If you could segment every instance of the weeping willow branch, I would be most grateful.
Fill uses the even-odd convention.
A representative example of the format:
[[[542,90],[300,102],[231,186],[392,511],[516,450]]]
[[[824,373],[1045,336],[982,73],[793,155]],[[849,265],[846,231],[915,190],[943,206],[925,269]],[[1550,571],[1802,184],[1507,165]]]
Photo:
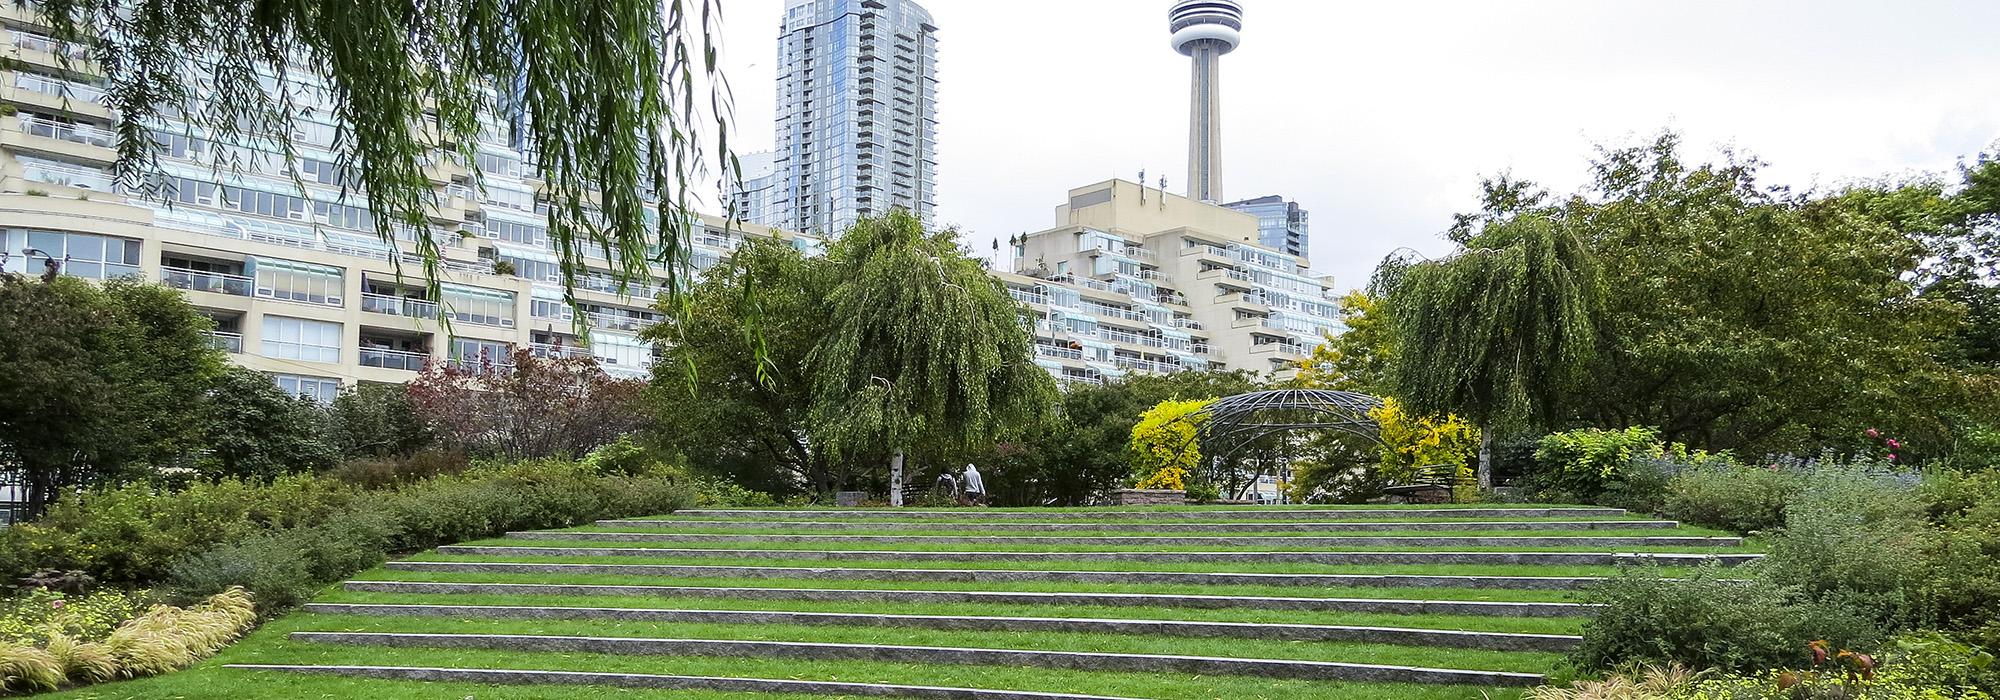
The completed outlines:
[[[1547,421],[1560,393],[1595,351],[1599,277],[1590,253],[1575,235],[1542,214],[1526,214],[1488,225],[1483,232],[1468,239],[1464,249],[1442,260],[1417,262],[1393,257],[1378,270],[1374,290],[1383,295],[1402,350],[1390,378],[1394,394],[1420,415],[1440,416],[1455,413],[1485,427],[1521,420]]]
[[[341,167],[351,169],[381,241],[397,246],[399,230],[412,243],[434,292],[441,272],[439,243],[429,232],[425,209],[436,202],[437,157],[455,158],[478,181],[474,158],[482,114],[503,105],[525,114],[534,175],[541,180],[550,239],[559,258],[564,286],[572,290],[589,251],[607,259],[620,285],[651,278],[649,263],[665,267],[667,292],[677,296],[688,284],[690,234],[697,225],[691,183],[709,173],[701,133],[709,118],[697,109],[698,76],[705,81],[719,154],[727,154],[729,90],[718,70],[718,0],[39,0],[37,7],[57,38],[88,45],[108,82],[109,103],[120,115],[117,175],[128,190],[164,196],[151,130],[169,116],[184,119],[218,142],[270,145],[293,158],[292,120],[313,116],[336,124],[333,146]],[[735,158],[724,156],[717,163],[725,179],[741,178]],[[288,69],[314,77],[294,83]]]

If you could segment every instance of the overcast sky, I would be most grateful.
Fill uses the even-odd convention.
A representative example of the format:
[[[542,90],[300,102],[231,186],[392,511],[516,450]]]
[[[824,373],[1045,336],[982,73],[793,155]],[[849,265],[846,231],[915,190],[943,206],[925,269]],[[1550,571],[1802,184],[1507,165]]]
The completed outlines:
[[[1730,146],[1770,161],[1765,180],[1805,188],[1898,174],[1945,171],[2000,138],[2000,0],[1902,0],[1402,1],[1247,0],[1243,45],[1222,60],[1224,193],[1232,200],[1279,193],[1312,212],[1312,266],[1343,288],[1362,285],[1383,255],[1405,245],[1435,256],[1451,249],[1439,236],[1453,214],[1475,206],[1479,177],[1507,171],[1567,192],[1582,182],[1595,144],[1631,144],[1663,129],[1678,130],[1701,156]],[[939,218],[985,255],[993,239],[1055,226],[1053,210],[1068,189],[1112,177],[1167,174],[1174,192],[1185,185],[1189,63],[1167,45],[1166,0],[926,0],[939,28]],[[739,152],[770,148],[777,27],[784,0],[724,0],[724,70],[734,87]]]

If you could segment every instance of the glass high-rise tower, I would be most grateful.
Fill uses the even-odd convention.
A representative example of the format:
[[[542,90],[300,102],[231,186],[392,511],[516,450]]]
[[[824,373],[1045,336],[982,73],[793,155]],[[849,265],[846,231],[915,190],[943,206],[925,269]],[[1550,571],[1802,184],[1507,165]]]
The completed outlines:
[[[769,176],[746,180],[745,189],[760,205],[752,208],[756,223],[835,235],[863,216],[882,215],[896,208],[906,208],[928,224],[933,215],[936,165],[936,27],[926,9],[908,0],[788,0],[779,40],[775,147]]]
[[[1289,201],[1277,194],[1227,203],[1222,206],[1258,217],[1259,242],[1262,246],[1302,258],[1307,258],[1309,249],[1309,214],[1297,202]]]

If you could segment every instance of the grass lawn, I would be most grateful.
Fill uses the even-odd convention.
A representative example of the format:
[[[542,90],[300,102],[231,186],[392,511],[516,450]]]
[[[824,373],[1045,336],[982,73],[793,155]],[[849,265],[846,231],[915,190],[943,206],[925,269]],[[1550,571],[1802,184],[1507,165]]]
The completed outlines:
[[[1539,618],[1453,615],[1406,615],[1317,611],[1221,609],[1191,609],[1132,606],[1094,606],[818,601],[749,600],[706,597],[634,597],[463,594],[416,594],[334,591],[317,598],[315,602],[340,603],[606,608],[632,608],[865,613],[962,617],[1048,617],[1236,622],[1286,624],[1347,625],[1576,635],[1584,623],[1580,618]]]
[[[1577,595],[1569,591],[1504,589],[1235,586],[1214,586],[1167,584],[1118,584],[1112,583],[901,581],[652,577],[593,574],[564,575],[561,582],[590,585],[684,586],[764,588],[817,588],[889,590],[1082,592],[1342,598],[1534,602],[1573,602]],[[355,580],[388,581],[522,583],[547,582],[547,575],[529,574],[434,572],[377,569],[355,575]]]

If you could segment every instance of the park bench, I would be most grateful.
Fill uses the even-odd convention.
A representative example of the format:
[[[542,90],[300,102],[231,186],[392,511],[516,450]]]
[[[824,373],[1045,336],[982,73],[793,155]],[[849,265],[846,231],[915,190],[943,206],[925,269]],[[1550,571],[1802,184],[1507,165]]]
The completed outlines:
[[[1412,475],[1406,479],[1392,483],[1383,489],[1384,494],[1403,498],[1410,503],[1449,503],[1455,501],[1456,486],[1469,485],[1470,479],[1462,483],[1459,477],[1460,468],[1456,465],[1438,464],[1417,467]]]

